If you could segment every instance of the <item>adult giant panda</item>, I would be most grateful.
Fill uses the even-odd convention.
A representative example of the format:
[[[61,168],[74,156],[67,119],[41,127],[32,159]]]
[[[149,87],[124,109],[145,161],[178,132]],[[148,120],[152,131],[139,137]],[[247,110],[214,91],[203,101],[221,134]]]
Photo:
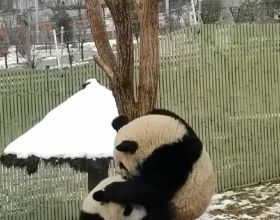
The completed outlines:
[[[149,211],[166,207],[168,211],[168,219],[177,220],[192,220],[201,216],[208,206],[215,191],[215,177],[211,162],[208,154],[203,147],[200,140],[193,130],[184,120],[174,113],[170,111],[162,109],[156,109],[145,115],[135,119],[129,122],[126,117],[120,116],[113,120],[112,125],[117,132],[115,140],[114,157],[115,162],[122,172],[122,175],[128,177],[127,182],[113,183],[106,187],[104,191],[95,192],[93,196],[96,200],[105,202],[112,201],[122,204],[134,203],[143,205],[149,214]]]
[[[101,181],[86,197],[83,202],[82,207],[80,214],[80,220],[143,220],[147,213],[144,207],[139,205],[132,205],[128,204],[126,206],[111,202],[107,203],[101,203],[94,200],[92,196],[94,192],[105,189],[104,188],[108,185],[114,182],[122,182],[125,180],[120,176],[115,176],[109,177]]]

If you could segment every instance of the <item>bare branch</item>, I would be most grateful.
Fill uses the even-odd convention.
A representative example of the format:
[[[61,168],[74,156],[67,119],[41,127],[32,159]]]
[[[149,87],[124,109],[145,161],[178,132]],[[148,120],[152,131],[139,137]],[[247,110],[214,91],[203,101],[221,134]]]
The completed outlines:
[[[95,56],[93,57],[95,61],[105,72],[111,81],[113,79],[114,75],[114,74],[110,68],[99,58],[101,57]]]
[[[102,22],[101,8],[99,0],[86,0],[85,2],[87,10],[87,14],[89,22],[91,27],[93,38],[95,42],[98,53],[101,59],[111,71],[112,73],[115,67],[116,69],[116,58],[113,52],[108,39],[104,23]]]

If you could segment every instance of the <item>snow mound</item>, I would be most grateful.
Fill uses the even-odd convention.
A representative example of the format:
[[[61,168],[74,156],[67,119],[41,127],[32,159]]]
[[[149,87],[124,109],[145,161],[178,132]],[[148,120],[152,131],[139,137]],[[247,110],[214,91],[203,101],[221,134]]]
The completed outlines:
[[[11,154],[15,155],[19,158],[25,159],[32,155],[40,158],[47,159],[52,157],[63,158],[83,158],[92,159],[112,156],[113,148],[113,144],[116,133],[111,124],[112,120],[118,115],[116,104],[111,91],[101,85],[94,79],[87,80],[87,86],[82,90],[78,92],[54,109],[47,114],[44,119],[24,134],[19,137],[7,146],[4,151],[4,154]]]

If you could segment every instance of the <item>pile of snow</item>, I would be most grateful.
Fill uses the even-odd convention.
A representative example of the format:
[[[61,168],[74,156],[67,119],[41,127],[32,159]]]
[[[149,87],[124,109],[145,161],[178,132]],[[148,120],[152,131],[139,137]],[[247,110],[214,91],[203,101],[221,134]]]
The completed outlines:
[[[8,145],[4,151],[4,154],[15,154],[19,158],[26,158],[32,155],[42,158],[47,159],[51,157],[68,158],[80,158],[85,157],[89,159],[93,158],[105,157],[112,156],[114,138],[116,134],[111,125],[112,120],[118,115],[116,104],[111,91],[100,85],[95,79],[91,79],[86,82],[91,82],[84,89],[78,92],[46,115],[44,119],[24,134]]]

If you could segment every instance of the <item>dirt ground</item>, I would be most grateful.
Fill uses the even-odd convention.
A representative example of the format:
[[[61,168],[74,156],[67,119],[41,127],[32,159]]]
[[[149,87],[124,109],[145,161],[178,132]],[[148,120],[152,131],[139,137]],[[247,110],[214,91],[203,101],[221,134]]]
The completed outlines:
[[[272,182],[252,187],[248,187],[237,191],[228,191],[221,194],[217,194],[213,197],[212,202],[207,211],[204,215],[199,218],[199,220],[225,220],[223,219],[232,220],[245,220],[249,219],[260,220],[280,220],[280,181]]]

